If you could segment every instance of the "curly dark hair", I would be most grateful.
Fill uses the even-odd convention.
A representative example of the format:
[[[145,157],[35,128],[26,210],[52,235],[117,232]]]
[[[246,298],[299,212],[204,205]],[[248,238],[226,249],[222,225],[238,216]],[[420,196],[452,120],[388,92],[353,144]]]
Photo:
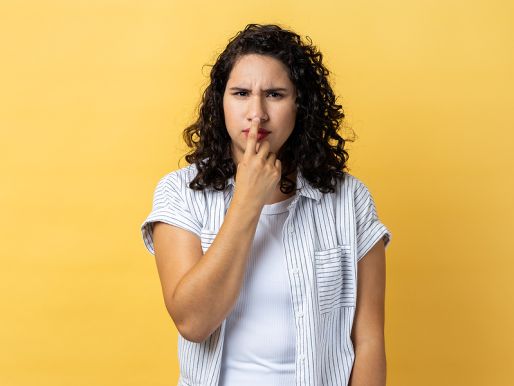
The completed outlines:
[[[312,43],[311,39],[307,36],[309,44],[304,43],[299,35],[274,24],[263,25],[257,24],[249,24],[230,39],[226,48],[218,57],[210,72],[210,83],[204,91],[200,106],[198,120],[184,130],[183,137],[187,145],[193,150],[185,156],[187,162],[196,164],[198,173],[188,186],[193,190],[202,190],[210,185],[217,190],[225,190],[228,178],[236,175],[237,167],[231,156],[231,140],[225,125],[223,106],[223,97],[230,73],[237,60],[242,56],[248,54],[257,54],[266,55],[279,60],[287,67],[289,77],[297,91],[296,100],[297,112],[295,125],[293,131],[277,155],[282,164],[282,174],[280,182],[280,190],[286,195],[296,189],[296,182],[286,177],[298,169],[309,182],[323,193],[335,191],[336,178],[344,179],[345,171],[349,155],[344,147],[346,141],[337,132],[344,115],[341,105],[336,104],[336,98],[327,78],[330,73],[322,63],[322,55]]]

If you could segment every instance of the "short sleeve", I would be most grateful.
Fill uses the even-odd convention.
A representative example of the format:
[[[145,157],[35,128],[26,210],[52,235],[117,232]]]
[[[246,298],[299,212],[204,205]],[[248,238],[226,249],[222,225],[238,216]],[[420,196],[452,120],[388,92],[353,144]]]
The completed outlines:
[[[357,261],[360,261],[373,246],[382,238],[384,238],[384,245],[387,247],[392,237],[390,232],[378,217],[374,200],[370,192],[364,183],[358,181],[355,193],[355,210],[356,222],[357,244]]]
[[[149,252],[153,255],[155,255],[153,240],[153,227],[155,222],[159,221],[185,229],[195,234],[200,238],[201,230],[201,225],[185,202],[185,194],[182,190],[176,175],[170,173],[160,179],[154,191],[152,209],[150,213],[141,226],[141,230],[144,243]]]

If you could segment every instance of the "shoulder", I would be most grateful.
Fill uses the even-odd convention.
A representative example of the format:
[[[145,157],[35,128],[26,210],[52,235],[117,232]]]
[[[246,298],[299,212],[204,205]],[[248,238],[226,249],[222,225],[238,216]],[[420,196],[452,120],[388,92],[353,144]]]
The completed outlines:
[[[352,207],[352,211],[359,217],[364,211],[375,212],[375,205],[374,198],[367,184],[361,179],[347,172],[345,172],[344,178],[339,179],[337,185],[335,194],[333,196],[334,204],[336,208],[345,208],[342,210],[347,210]]]
[[[189,185],[196,175],[197,171],[195,164],[191,164],[176,170],[171,171],[160,178],[155,194],[156,200],[160,200],[167,201],[168,205],[175,208],[177,215],[182,212],[182,215],[187,217],[191,216],[200,223],[203,221],[204,213],[209,200],[206,200],[205,191],[191,189]]]
[[[199,208],[204,207],[209,201],[205,196],[211,191],[207,190],[195,190],[190,188],[190,183],[196,175],[197,171],[195,164],[191,164],[176,170],[168,172],[160,178],[155,189],[154,196],[154,202],[167,202],[168,204],[173,203],[180,206],[186,207],[191,211],[203,212]]]
[[[360,195],[365,194],[369,194],[369,190],[366,184],[359,178],[347,172],[344,172],[344,178],[339,178],[336,187],[336,192],[341,196],[346,199],[354,199]]]
[[[169,172],[160,178],[159,185],[163,186],[182,193],[193,193],[194,191],[189,188],[189,184],[196,175],[197,173],[196,165],[191,164],[176,170]]]

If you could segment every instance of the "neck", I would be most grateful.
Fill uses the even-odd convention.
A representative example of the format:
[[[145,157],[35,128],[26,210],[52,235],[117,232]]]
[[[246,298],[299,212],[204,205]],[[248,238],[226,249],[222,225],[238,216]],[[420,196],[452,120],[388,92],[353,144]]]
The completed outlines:
[[[294,190],[290,193],[286,194],[282,193],[280,189],[280,181],[277,185],[275,190],[271,196],[267,201],[265,204],[267,205],[276,203],[287,199],[295,195],[296,194],[296,190]],[[296,182],[297,172],[295,171],[287,176],[289,179]]]

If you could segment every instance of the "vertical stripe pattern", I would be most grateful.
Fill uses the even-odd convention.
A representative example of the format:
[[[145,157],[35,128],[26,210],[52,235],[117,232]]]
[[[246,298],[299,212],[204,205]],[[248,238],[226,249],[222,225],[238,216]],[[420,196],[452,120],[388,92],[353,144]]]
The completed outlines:
[[[391,233],[379,219],[373,198],[365,184],[349,173],[345,173],[344,181],[338,181],[335,193],[323,193],[312,187],[298,170],[297,180],[298,196],[288,205],[289,213],[284,224],[281,237],[286,264],[294,316],[296,344],[295,372],[296,386],[342,386],[348,384],[355,357],[354,347],[350,336],[354,320],[357,295],[357,264],[382,237],[387,248],[391,239]],[[219,230],[231,201],[235,185],[234,177],[230,178],[228,188],[224,191],[217,191],[211,188],[195,192],[187,186],[196,174],[196,166],[192,164],[167,174],[159,180],[154,192],[152,210],[141,226],[142,237],[146,247],[151,254],[155,254],[152,236],[154,222],[161,221],[188,230],[198,236],[204,253],[208,250]],[[218,386],[226,320],[220,326],[204,342],[198,343],[188,341],[179,334],[178,349],[180,372],[178,386]]]

